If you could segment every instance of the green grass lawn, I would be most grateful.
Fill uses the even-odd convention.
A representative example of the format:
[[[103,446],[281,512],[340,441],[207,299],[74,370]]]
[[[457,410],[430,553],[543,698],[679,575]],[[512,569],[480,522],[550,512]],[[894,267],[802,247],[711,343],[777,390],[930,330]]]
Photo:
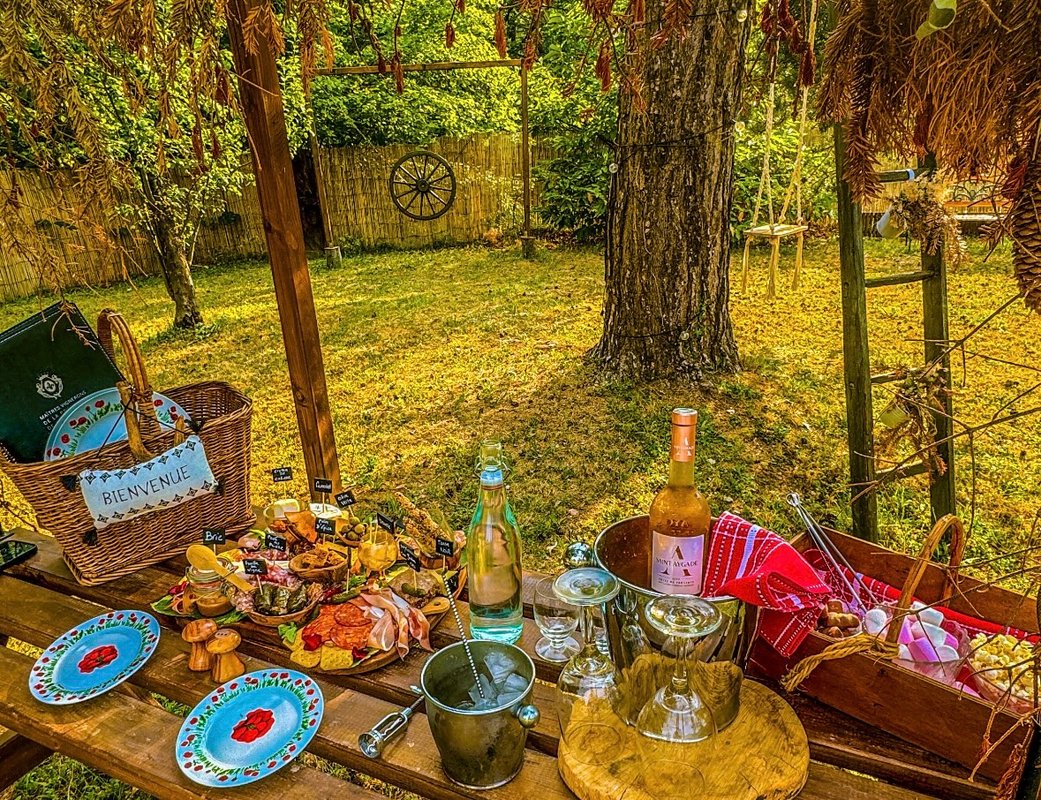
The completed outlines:
[[[730,509],[789,535],[798,530],[783,499],[795,489],[818,515],[849,524],[837,245],[825,241],[808,245],[802,290],[795,295],[784,285],[775,301],[765,299],[765,250],[754,253],[754,286],[746,296],[735,290],[731,305],[745,370],[736,375],[712,377],[697,385],[663,382],[640,386],[602,380],[582,361],[601,329],[602,256],[594,250],[556,249],[524,262],[516,251],[461,249],[353,257],[333,272],[315,264],[313,278],[343,475],[371,501],[398,484],[421,503],[437,504],[457,526],[465,524],[477,496],[473,463],[480,438],[501,436],[513,465],[510,492],[525,539],[527,566],[553,568],[564,542],[592,536],[610,522],[645,510],[667,473],[668,409],[691,404],[703,411],[698,454],[699,480],[715,511]],[[303,496],[305,484],[270,274],[265,262],[197,270],[196,278],[208,328],[192,334],[169,333],[171,306],[158,279],[71,295],[90,318],[107,305],[123,311],[139,337],[157,389],[210,378],[228,380],[254,398],[253,495],[262,502],[289,490]],[[1012,550],[1027,537],[1041,501],[1041,417],[1030,417],[1013,426],[995,428],[975,441],[976,516],[968,557],[981,558]],[[956,416],[967,423],[981,422],[1041,379],[1041,320],[1016,304],[974,340],[973,351],[1034,366],[1031,371],[972,356],[957,364]],[[869,297],[874,369],[922,362],[920,289],[915,285],[872,290]],[[971,262],[949,278],[952,335],[964,334],[1014,292],[1007,248],[985,260],[979,245],[971,246]],[[919,477],[885,490],[879,502],[884,542],[911,550],[928,527],[928,491]],[[896,242],[867,242],[870,272],[911,270],[918,259]],[[53,768],[53,787],[42,789],[39,778],[26,778],[20,794],[59,793],[77,769],[63,762]],[[0,329],[52,302],[48,297],[0,305]],[[966,511],[973,483],[967,449],[959,447],[960,496]],[[75,778],[82,796],[117,796],[122,791]],[[298,478],[292,485],[270,483],[270,467],[291,464]],[[1038,405],[1039,393],[1012,406]],[[786,250],[781,266],[789,270],[793,254]]]

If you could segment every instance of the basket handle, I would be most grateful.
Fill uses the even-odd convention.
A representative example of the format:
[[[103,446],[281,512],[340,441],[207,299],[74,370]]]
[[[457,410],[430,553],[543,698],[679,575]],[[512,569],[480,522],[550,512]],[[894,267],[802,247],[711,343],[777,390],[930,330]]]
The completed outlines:
[[[935,551],[944,536],[949,531],[951,535],[951,552],[949,566],[946,571],[945,585],[940,601],[946,603],[953,593],[967,542],[967,535],[963,524],[958,517],[948,514],[938,520],[924,541],[923,546],[905,581],[896,609],[897,614],[902,617],[910,613],[910,606]],[[901,626],[890,624],[887,639],[891,644],[896,644]]]
[[[152,399],[153,391],[148,378],[142,353],[124,317],[113,309],[106,308],[99,313],[97,333],[99,340],[108,357],[115,361],[113,332],[127,360],[129,380],[120,382],[117,387],[126,410],[125,415],[129,447],[136,458],[143,462],[151,459],[152,455],[144,445],[140,425],[140,416],[149,415],[159,425]]]

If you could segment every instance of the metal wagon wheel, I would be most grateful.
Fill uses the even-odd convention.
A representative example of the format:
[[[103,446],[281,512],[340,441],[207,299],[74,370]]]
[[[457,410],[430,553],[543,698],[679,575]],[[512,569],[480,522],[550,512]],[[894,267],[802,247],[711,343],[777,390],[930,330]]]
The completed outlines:
[[[396,162],[392,168],[389,180],[389,189],[393,202],[400,212],[412,219],[426,221],[437,219],[448,211],[454,202],[456,191],[455,175],[449,164],[441,156],[429,151],[417,151],[405,155]]]

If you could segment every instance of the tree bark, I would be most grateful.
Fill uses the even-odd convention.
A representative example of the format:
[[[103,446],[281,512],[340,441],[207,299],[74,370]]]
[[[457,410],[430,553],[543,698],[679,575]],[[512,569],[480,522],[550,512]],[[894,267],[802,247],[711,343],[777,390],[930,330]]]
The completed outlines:
[[[174,218],[165,202],[162,187],[154,176],[142,175],[151,230],[158,255],[167,291],[175,306],[173,325],[175,328],[190,329],[203,324],[203,317],[198,304],[186,243],[178,232]]]
[[[699,376],[706,371],[732,371],[740,366],[729,310],[729,224],[733,191],[734,123],[739,105],[748,22],[741,23],[732,11],[719,11],[719,0],[693,0],[685,37],[677,32],[658,48],[649,39],[660,28],[666,3],[677,0],[647,0],[647,25],[641,30],[629,70],[636,78],[639,95],[624,86],[619,93],[618,169],[611,186],[605,259],[604,335],[590,354],[607,371],[625,378],[644,380],[679,375]]]

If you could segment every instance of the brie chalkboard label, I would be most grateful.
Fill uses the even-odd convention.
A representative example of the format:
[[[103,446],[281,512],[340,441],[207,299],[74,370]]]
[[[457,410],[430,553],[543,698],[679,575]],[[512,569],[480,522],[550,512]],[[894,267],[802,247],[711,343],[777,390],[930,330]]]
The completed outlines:
[[[435,544],[435,549],[437,554],[447,557],[453,556],[455,551],[455,543],[450,540],[444,539],[440,537],[436,537]]]
[[[399,542],[399,550],[403,560],[409,565],[408,566],[417,571],[421,570],[421,563],[418,555],[414,552],[410,546],[403,542]]]
[[[332,492],[333,484],[331,480],[326,478],[315,478],[313,482],[313,487],[315,492],[324,493],[328,493]]]
[[[459,572],[453,572],[445,578],[446,587],[450,593],[454,595],[458,588]]]
[[[326,536],[332,536],[335,532],[335,523],[333,519],[319,517],[315,519],[315,529],[316,533]]]
[[[224,528],[204,528],[202,540],[204,544],[226,544],[226,533]]]
[[[265,543],[268,548],[283,552],[287,552],[287,543],[286,538],[271,532],[267,532],[265,538]]]
[[[381,512],[377,512],[377,524],[383,529],[392,534],[396,531],[397,524],[395,520],[385,515]]]
[[[271,474],[273,482],[286,482],[292,480],[292,468],[287,466],[277,467],[271,470]]]
[[[250,559],[246,558],[242,562],[246,575],[267,575],[267,562],[262,559]]]
[[[356,503],[357,501],[352,490],[345,490],[335,496],[336,504],[342,509],[348,508]]]

